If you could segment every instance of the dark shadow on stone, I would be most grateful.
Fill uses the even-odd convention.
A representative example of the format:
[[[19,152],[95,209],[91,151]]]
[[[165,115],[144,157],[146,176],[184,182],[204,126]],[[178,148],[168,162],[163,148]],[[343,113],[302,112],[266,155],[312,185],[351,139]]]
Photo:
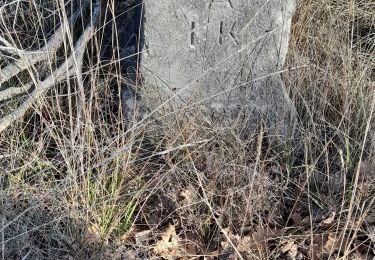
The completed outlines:
[[[123,113],[127,119],[133,113],[136,96],[136,92],[139,82],[139,74],[140,54],[143,48],[142,15],[143,9],[142,0],[129,0],[127,1],[108,1],[102,8],[102,17],[101,21],[102,29],[102,39],[101,58],[105,72],[111,72],[117,75],[122,75],[118,78],[114,78],[110,84],[114,94],[121,100]],[[115,7],[112,12],[108,6]]]

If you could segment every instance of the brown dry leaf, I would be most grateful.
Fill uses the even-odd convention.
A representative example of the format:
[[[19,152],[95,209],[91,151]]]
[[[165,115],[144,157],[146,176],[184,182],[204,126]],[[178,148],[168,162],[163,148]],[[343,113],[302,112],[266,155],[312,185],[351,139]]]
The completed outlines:
[[[253,244],[253,239],[251,237],[247,236],[241,238],[237,241],[238,243],[238,244],[237,248],[240,253],[249,254],[251,254],[252,251],[251,246],[252,242]]]
[[[180,245],[179,244],[179,239],[176,233],[175,228],[173,225],[169,225],[169,226],[163,234],[162,233],[161,239],[156,244],[154,248],[154,252],[159,256],[167,259],[171,259],[174,257],[178,255]]]
[[[293,213],[290,217],[292,220],[294,225],[297,226],[301,225],[302,219],[301,214],[297,213]]]
[[[369,256],[368,256],[358,253],[360,252],[356,252],[350,256],[349,259],[352,260],[368,260],[373,259]]]
[[[190,243],[186,242],[188,243],[185,243],[184,247],[185,249],[185,253],[189,256],[193,256],[197,255],[198,251],[196,246],[194,244]]]
[[[253,240],[257,250],[261,252],[265,250],[267,246],[269,241],[275,239],[279,237],[282,237],[283,233],[283,230],[279,229],[273,229],[275,230],[260,228],[253,234]]]
[[[136,245],[140,247],[145,247],[149,245],[150,236],[151,234],[151,230],[144,230],[146,231],[137,232],[135,235],[135,237]]]
[[[294,241],[290,240],[288,241],[281,241],[280,243],[281,247],[280,249],[283,254],[287,253],[287,254],[290,258],[291,259],[295,260],[298,254],[298,247],[295,243]]]
[[[222,231],[231,241],[236,247],[239,253],[246,255],[251,255],[255,252],[253,251],[262,252],[265,250],[269,240],[271,240],[281,236],[282,230],[278,229],[274,230],[259,228],[258,231],[253,233],[252,236],[245,236],[241,237],[232,233],[228,227]],[[230,243],[226,240],[221,243],[223,253],[224,252],[232,251],[232,247]],[[230,257],[236,257],[235,253]]]
[[[299,213],[293,213],[290,217],[293,222],[293,226],[300,229],[305,229],[306,227],[310,222],[310,221],[309,217],[302,218],[301,214]]]
[[[229,242],[227,238],[229,238],[234,245],[237,246],[237,240],[240,240],[240,237],[237,235],[235,235],[231,232],[229,227],[222,230],[223,235],[224,233],[225,239],[225,240],[221,242],[221,247],[223,248],[219,251],[221,251],[221,253],[226,252],[231,252],[232,250],[232,246],[230,242]]]
[[[252,236],[245,236],[241,237],[232,233],[229,228],[225,228],[222,232],[229,238],[236,248],[239,253],[243,254],[243,256],[251,255],[256,252],[264,252],[269,241],[277,238],[282,236],[283,231],[280,229],[275,229],[275,230],[259,228],[258,231],[253,233]],[[234,252],[230,255],[233,259],[237,259],[236,253],[232,249],[232,245],[226,240],[221,242],[222,252]],[[297,245],[295,248],[291,248],[290,251],[292,251],[291,254],[297,256]],[[229,257],[225,259],[230,259]]]
[[[325,253],[323,247],[328,240],[328,234],[321,234],[319,235],[314,235],[313,237],[313,241],[306,243],[309,244],[305,247],[300,248],[300,249],[307,258],[308,259],[315,260],[319,260],[324,259],[323,256]]]
[[[334,234],[329,234],[328,239],[325,243],[323,247],[323,248],[326,254],[327,253],[334,252],[336,249],[338,243],[338,239],[336,238]]]
[[[93,243],[97,243],[101,241],[101,238],[99,230],[100,230],[98,225],[94,224],[92,224],[88,229],[85,234],[84,239],[88,244]]]
[[[138,258],[137,253],[135,250],[128,249],[125,245],[123,245],[118,248],[117,248],[113,254],[106,256],[108,259],[117,260],[127,259],[128,260],[135,260]]]
[[[319,260],[322,259],[322,255],[321,248],[319,245],[315,244],[311,245],[304,252],[307,257],[307,259],[315,260]]]
[[[345,249],[345,245],[347,244],[348,240],[347,238],[337,237],[332,233],[331,232],[328,236],[328,240],[325,243],[323,247],[324,253],[330,253],[337,252],[344,253]],[[342,246],[340,245],[342,244]],[[340,247],[341,246],[341,249]]]
[[[128,241],[134,234],[134,228],[132,227],[126,232],[124,232],[126,233],[122,235],[120,239],[121,239],[122,242]]]
[[[195,190],[192,186],[188,186],[187,189],[184,190],[179,194],[184,198],[182,202],[184,206],[187,206],[192,204],[197,201],[197,195]]]
[[[187,232],[185,233],[185,237],[184,239],[180,239],[180,248],[184,248],[185,252],[184,253],[188,256],[194,256],[198,254],[198,252],[200,252],[202,247],[200,242],[200,238],[198,234],[193,232]]]
[[[336,212],[332,212],[329,218],[325,219],[322,223],[326,225],[331,225],[333,222],[335,218],[336,214]]]
[[[235,246],[238,252],[245,255],[250,255],[252,251],[252,248],[251,248],[254,243],[254,241],[251,237],[247,236],[241,237],[230,232],[229,228],[227,228],[222,231],[231,241]],[[223,248],[222,252],[232,252],[231,254],[226,256],[226,259],[238,259],[238,257],[234,250],[233,250],[232,246],[227,239],[225,241],[221,242],[222,250]]]

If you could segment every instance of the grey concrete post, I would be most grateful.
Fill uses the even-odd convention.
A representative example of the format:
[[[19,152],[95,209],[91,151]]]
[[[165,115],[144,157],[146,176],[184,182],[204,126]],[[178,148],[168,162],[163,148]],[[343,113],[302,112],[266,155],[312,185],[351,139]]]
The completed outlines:
[[[295,6],[295,0],[144,0],[144,47],[141,58],[141,72],[144,79],[141,95],[147,107],[156,114],[163,116],[183,109],[201,106],[210,115],[216,114],[229,116],[240,111],[254,114],[254,120],[260,117],[270,129],[276,130],[277,134],[283,135],[288,132],[295,119],[294,110],[285,92],[281,74],[288,48],[292,16]]]

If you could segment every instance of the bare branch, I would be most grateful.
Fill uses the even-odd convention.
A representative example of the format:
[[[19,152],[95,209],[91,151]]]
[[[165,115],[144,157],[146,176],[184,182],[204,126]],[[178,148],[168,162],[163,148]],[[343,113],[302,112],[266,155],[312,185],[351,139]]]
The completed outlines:
[[[30,90],[32,86],[32,83],[28,83],[20,87],[11,87],[6,89],[2,91],[0,91],[0,102],[5,100],[10,99],[16,96],[26,92]]]
[[[92,35],[94,31],[94,26],[90,25],[84,32],[83,34],[77,42],[75,46],[74,51],[67,61],[56,70],[47,78],[36,87],[36,88],[25,101],[15,110],[0,120],[0,133],[6,129],[14,122],[23,116],[38,98],[39,98],[48,90],[53,86],[58,83],[65,79],[70,77],[76,73],[76,69],[72,68],[74,65],[74,59],[82,59],[86,45]],[[80,70],[83,68],[77,68]]]
[[[6,49],[13,54],[18,55],[22,58],[21,59],[12,64],[11,64],[0,70],[0,85],[18,74],[22,71],[40,62],[45,61],[52,57],[62,45],[65,38],[61,36],[65,33],[64,25],[61,25],[56,31],[52,37],[47,43],[44,47],[39,50],[30,52],[23,52],[25,51],[17,52],[21,50],[10,45],[10,43],[3,38],[0,40],[5,44]],[[73,24],[81,14],[81,10],[77,10],[70,18],[70,20]],[[84,9],[88,5],[88,1],[85,1],[83,5]]]

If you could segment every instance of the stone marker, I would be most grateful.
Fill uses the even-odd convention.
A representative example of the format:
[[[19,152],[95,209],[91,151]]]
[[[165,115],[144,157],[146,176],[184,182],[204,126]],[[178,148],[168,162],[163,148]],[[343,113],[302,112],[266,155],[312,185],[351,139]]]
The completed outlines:
[[[141,57],[141,71],[144,81],[141,93],[143,100],[148,108],[156,114],[163,116],[187,108],[202,105],[209,115],[219,114],[228,116],[240,110],[260,115],[268,127],[276,129],[278,134],[284,135],[294,120],[294,110],[286,95],[280,73],[287,53],[292,16],[295,6],[295,0],[144,0],[144,46]]]

